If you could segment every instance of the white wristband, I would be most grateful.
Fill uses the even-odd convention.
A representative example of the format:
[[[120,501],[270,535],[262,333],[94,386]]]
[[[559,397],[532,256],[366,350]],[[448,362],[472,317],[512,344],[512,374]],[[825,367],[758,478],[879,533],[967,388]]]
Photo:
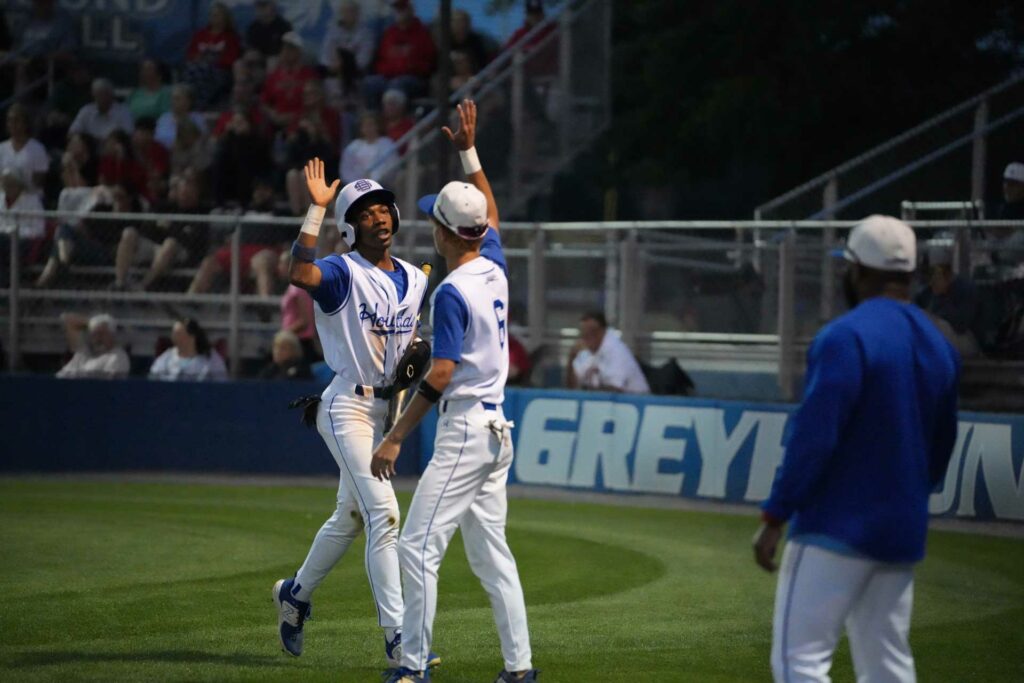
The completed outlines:
[[[472,174],[482,170],[482,168],[475,146],[467,150],[460,151],[459,154],[464,172],[468,175],[472,175]]]
[[[326,208],[312,203],[309,207],[301,229],[301,233],[310,235],[317,237],[319,234],[322,222],[326,212]]]

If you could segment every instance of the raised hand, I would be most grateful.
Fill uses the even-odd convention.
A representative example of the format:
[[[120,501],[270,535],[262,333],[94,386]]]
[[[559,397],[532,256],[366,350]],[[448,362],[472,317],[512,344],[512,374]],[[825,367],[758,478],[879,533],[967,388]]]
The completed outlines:
[[[319,206],[326,208],[334,198],[335,194],[340,183],[340,179],[335,179],[329,187],[325,182],[324,161],[316,157],[306,163],[305,170],[305,175],[308,191],[314,203]]]
[[[459,150],[467,150],[475,146],[475,133],[477,117],[476,103],[469,99],[464,99],[462,103],[456,105],[459,116],[459,128],[453,132],[447,125],[441,129]]]

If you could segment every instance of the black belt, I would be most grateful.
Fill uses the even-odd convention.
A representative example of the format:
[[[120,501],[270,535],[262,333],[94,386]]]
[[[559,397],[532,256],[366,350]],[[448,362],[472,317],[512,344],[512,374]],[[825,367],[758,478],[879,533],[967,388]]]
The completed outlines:
[[[497,404],[488,402],[482,402],[480,403],[484,410],[491,411],[497,410]],[[450,400],[444,400],[440,402],[440,406],[439,410],[441,414],[447,412],[449,406]]]
[[[359,396],[364,397],[370,397],[385,400],[389,400],[395,395],[394,385],[384,386],[369,386],[356,384],[354,388],[354,393]]]

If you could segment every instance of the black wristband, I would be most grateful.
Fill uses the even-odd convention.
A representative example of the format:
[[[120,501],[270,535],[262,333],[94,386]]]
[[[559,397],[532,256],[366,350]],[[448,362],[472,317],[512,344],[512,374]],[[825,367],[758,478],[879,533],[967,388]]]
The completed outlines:
[[[425,381],[421,381],[418,389],[418,393],[431,403],[437,403],[443,394]]]
[[[316,247],[306,247],[302,245],[297,240],[293,242],[291,250],[292,256],[300,261],[312,263],[316,258]]]

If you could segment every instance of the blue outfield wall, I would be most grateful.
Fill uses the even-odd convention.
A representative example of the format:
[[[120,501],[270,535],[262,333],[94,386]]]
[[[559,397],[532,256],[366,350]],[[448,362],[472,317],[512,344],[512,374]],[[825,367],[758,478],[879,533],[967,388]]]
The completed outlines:
[[[337,475],[337,466],[317,432],[300,426],[298,412],[284,407],[295,396],[321,391],[320,384],[291,382],[167,383],[138,380],[112,381],[61,380],[35,376],[0,376],[0,471],[104,471],[153,470]],[[505,415],[515,422],[516,457],[510,480],[518,483],[627,494],[655,494],[754,504],[767,497],[776,468],[783,455],[782,438],[792,405],[558,391],[509,389],[506,393]],[[1024,415],[962,413],[956,446],[945,481],[931,499],[932,514],[963,518],[1024,520]],[[409,439],[398,462],[400,474],[417,474],[430,459],[436,420],[430,415],[417,435]]]

